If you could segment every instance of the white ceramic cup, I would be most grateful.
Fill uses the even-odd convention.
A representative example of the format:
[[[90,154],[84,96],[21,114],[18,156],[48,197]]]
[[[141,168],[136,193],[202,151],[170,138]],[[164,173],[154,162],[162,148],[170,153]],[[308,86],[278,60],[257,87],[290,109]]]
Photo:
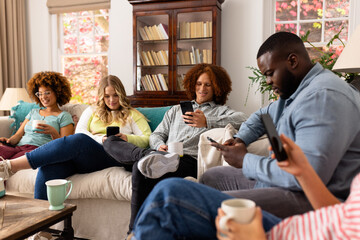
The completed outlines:
[[[44,124],[47,122],[44,120],[32,120],[32,128],[33,130],[37,130],[38,124]]]
[[[221,209],[224,211],[225,215],[220,219],[219,224],[222,229],[227,230],[228,230],[227,225],[226,226],[228,219],[232,219],[237,222],[242,224],[246,224],[251,222],[255,214],[256,206],[255,202],[249,199],[235,198],[236,199],[232,199],[224,200],[221,205]]]
[[[0,198],[4,196],[5,194],[5,190],[4,179],[2,178],[0,178]]]
[[[183,143],[181,142],[170,142],[172,143],[168,143],[168,152],[171,153],[176,153],[180,155],[181,158],[183,155]]]
[[[64,179],[53,179],[55,180],[50,180],[45,183],[47,187],[47,194],[48,200],[50,204],[49,209],[52,210],[60,210],[64,208],[64,201],[67,199],[71,192],[72,188],[72,182],[68,180]],[[68,186],[70,183],[70,187],[68,191],[67,192]]]

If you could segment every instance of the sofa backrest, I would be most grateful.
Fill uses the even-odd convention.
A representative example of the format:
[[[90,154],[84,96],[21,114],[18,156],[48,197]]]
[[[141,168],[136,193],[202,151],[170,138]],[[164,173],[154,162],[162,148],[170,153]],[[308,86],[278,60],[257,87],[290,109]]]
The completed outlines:
[[[40,108],[36,103],[27,103],[19,100],[19,104],[13,107],[12,110],[11,118],[14,118],[14,123],[12,123],[11,128],[15,128],[13,132],[14,134],[20,126],[21,122],[23,122],[27,114],[34,108]],[[149,125],[152,131],[154,131],[158,125],[162,120],[164,116],[165,112],[171,108],[171,106],[164,107],[135,108],[140,112],[149,120]],[[89,105],[85,104],[73,104],[69,103],[60,107],[61,110],[69,112],[73,118],[76,125],[82,113]]]

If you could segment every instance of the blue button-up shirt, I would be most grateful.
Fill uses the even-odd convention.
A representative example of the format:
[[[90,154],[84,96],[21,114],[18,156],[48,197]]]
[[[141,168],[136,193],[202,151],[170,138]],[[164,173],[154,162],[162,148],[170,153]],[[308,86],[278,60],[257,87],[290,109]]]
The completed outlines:
[[[279,134],[285,134],[298,144],[304,152],[312,166],[331,192],[340,199],[344,199],[348,196],[351,182],[355,175],[360,172],[360,99],[359,92],[334,74],[317,63],[305,77],[295,92],[286,100],[282,99],[274,102],[254,113],[241,127],[239,131],[235,136],[241,139],[248,145],[266,132],[260,120],[260,114],[269,113],[273,119]],[[295,177],[279,168],[273,158],[246,153],[243,164],[243,172],[246,177],[257,180],[255,187],[259,188],[275,186],[287,188],[293,190],[302,190]],[[281,101],[285,101],[283,111],[278,116]]]

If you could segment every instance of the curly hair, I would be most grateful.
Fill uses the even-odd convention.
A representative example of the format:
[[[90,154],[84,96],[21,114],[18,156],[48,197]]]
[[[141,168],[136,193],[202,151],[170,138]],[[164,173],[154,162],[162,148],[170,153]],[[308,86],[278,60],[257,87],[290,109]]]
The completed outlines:
[[[223,105],[225,104],[230,93],[232,89],[232,83],[230,77],[224,68],[216,65],[202,63],[196,65],[187,72],[183,81],[183,85],[186,91],[187,95],[190,99],[196,99],[196,83],[198,79],[203,73],[207,73],[210,79],[214,93],[213,101],[217,104]]]
[[[125,89],[120,79],[112,74],[108,76],[104,77],[100,80],[98,90],[98,99],[96,103],[96,108],[95,113],[99,118],[102,121],[107,124],[109,124],[114,121],[120,122],[123,126],[125,124],[130,114],[130,110],[135,108],[131,107],[129,99],[127,98]],[[105,87],[112,86],[119,97],[120,108],[112,113],[111,109],[107,107],[104,100],[105,92]]]
[[[70,83],[67,78],[60,73],[48,71],[43,71],[45,72],[40,72],[33,75],[33,77],[29,80],[27,84],[28,92],[31,98],[38,104],[42,107],[43,106],[39,98],[36,97],[35,93],[39,91],[39,87],[43,86],[51,88],[56,97],[56,100],[59,106],[61,106],[69,102],[72,96],[71,92]]]

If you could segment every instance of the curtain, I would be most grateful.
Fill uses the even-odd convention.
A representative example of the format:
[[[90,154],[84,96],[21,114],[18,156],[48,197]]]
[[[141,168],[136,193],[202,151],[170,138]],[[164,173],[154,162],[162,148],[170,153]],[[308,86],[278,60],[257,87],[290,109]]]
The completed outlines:
[[[7,87],[18,87],[16,88],[26,87],[27,77],[27,68],[26,35],[26,21],[25,0],[0,0],[0,99]]]
[[[50,14],[54,14],[70,12],[85,11],[90,10],[105,9],[109,9],[110,7],[110,0],[57,0],[47,0],[47,6]]]

